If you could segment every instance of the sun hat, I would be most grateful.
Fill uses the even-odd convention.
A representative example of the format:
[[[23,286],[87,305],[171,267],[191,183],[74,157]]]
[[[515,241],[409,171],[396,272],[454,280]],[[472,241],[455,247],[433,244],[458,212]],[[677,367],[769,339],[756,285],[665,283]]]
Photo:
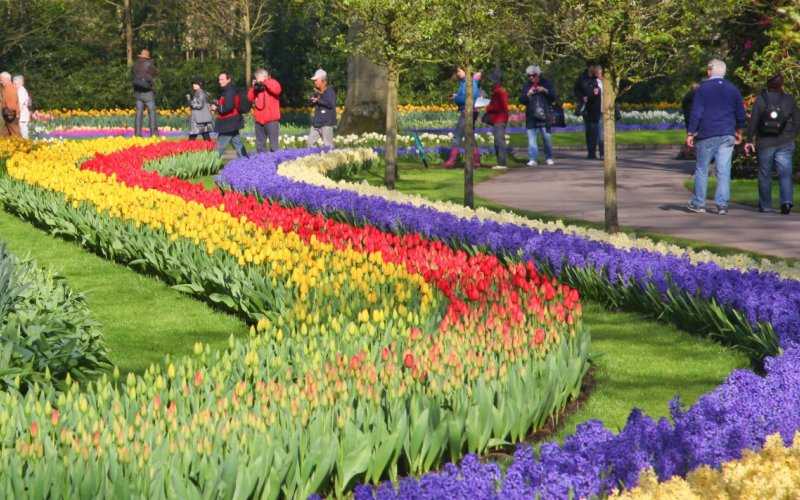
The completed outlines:
[[[310,79],[314,81],[319,80],[323,80],[327,81],[327,72],[322,69],[318,69]]]

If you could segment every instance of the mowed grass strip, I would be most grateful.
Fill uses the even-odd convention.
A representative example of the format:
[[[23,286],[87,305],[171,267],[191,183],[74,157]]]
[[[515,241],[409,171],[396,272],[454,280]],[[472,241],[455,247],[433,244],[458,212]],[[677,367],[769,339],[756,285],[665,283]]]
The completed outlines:
[[[224,348],[230,335],[246,335],[247,329],[245,323],[233,316],[214,310],[209,306],[177,291],[155,278],[142,275],[128,268],[92,254],[73,243],[54,237],[0,209],[0,240],[5,241],[12,252],[21,257],[30,255],[41,265],[49,268],[65,277],[72,289],[85,294],[93,317],[101,323],[106,343],[111,351],[111,359],[123,375],[128,372],[141,373],[152,364],[161,362],[166,354],[177,356],[191,353],[196,342],[208,343],[213,348]]]

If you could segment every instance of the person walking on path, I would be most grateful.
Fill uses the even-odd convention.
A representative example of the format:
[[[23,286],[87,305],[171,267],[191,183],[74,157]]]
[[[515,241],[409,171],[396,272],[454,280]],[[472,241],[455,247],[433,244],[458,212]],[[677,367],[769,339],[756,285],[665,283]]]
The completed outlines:
[[[780,205],[782,215],[788,215],[793,207],[793,181],[792,176],[795,139],[800,129],[800,112],[793,96],[783,92],[784,78],[780,75],[776,75],[768,80],[766,90],[757,97],[753,107],[749,125],[746,132],[747,140],[745,147],[746,155],[754,152],[757,147],[759,168],[758,172],[759,212],[772,212],[772,174],[773,168],[777,171],[779,179]]]
[[[213,117],[211,113],[209,96],[203,88],[203,82],[198,78],[193,80],[192,85],[192,93],[186,95],[187,101],[191,110],[190,122],[189,139],[194,141],[200,134],[204,140],[210,140],[210,132],[214,129]]]
[[[712,59],[708,64],[708,79],[702,82],[695,95],[686,142],[687,146],[696,148],[696,162],[694,194],[687,207],[690,211],[702,213],[706,211],[706,195],[709,165],[713,157],[716,166],[717,182],[715,201],[718,215],[727,215],[730,195],[730,173],[734,146],[742,141],[742,131],[745,126],[745,113],[742,96],[737,88],[724,78],[726,73],[726,63],[717,59]]]
[[[589,64],[586,71],[579,76],[574,86],[579,114],[583,117],[588,159],[596,159],[604,157],[604,144],[602,132],[602,69],[599,65]]]
[[[142,137],[142,130],[144,109],[147,108],[150,133],[151,136],[158,136],[156,109],[155,94],[155,79],[158,73],[154,63],[150,57],[150,53],[148,49],[143,49],[137,57],[132,69],[132,82],[135,100],[136,111],[134,129],[135,136]]]
[[[12,80],[13,84],[17,91],[19,107],[19,123],[21,136],[25,139],[29,139],[30,137],[29,126],[31,118],[31,112],[32,102],[29,94],[24,85],[24,77],[21,75],[15,75]]]
[[[541,136],[547,165],[554,165],[552,148],[551,133],[548,118],[550,114],[550,109],[556,98],[556,91],[551,82],[542,77],[540,66],[532,65],[525,70],[528,81],[524,84],[519,101],[525,106],[526,126],[528,141],[528,161],[527,166],[534,167],[538,165],[538,136]]]
[[[244,125],[243,117],[240,112],[240,96],[237,89],[233,83],[229,73],[221,72],[218,77],[220,88],[220,96],[213,108],[217,113],[214,129],[217,133],[217,150],[221,158],[228,144],[232,144],[238,157],[246,157],[247,153],[239,134]]]
[[[506,143],[506,130],[509,118],[508,94],[502,83],[502,75],[498,69],[489,76],[492,83],[492,90],[490,101],[485,110],[484,120],[492,126],[494,141],[494,146],[497,162],[495,169],[506,169],[508,162],[508,147]]]
[[[459,156],[461,148],[466,138],[465,133],[466,82],[466,73],[462,68],[457,67],[455,75],[458,80],[458,85],[457,92],[452,95],[453,103],[458,107],[459,117],[454,132],[453,141],[448,159],[442,165],[443,168],[453,168]],[[480,96],[480,89],[479,85],[480,75],[476,73],[477,78],[473,78],[472,84],[473,98],[473,106]],[[480,165],[480,153],[477,146],[473,153],[473,163],[476,167]],[[477,112],[473,112],[473,126],[477,116]]]
[[[266,151],[266,141],[268,136],[270,144],[270,151],[274,152],[280,150],[279,141],[280,105],[279,98],[282,92],[282,87],[276,79],[272,78],[266,69],[260,68],[255,71],[253,85],[248,90],[248,99],[252,104],[257,152],[261,153]]]
[[[21,137],[19,100],[17,90],[13,83],[10,73],[6,72],[0,72],[0,89],[2,93],[0,100],[0,106],[2,113],[2,127],[0,127],[0,136],[12,136]]]
[[[314,108],[314,114],[311,127],[307,139],[307,144],[308,148],[316,146],[320,139],[322,139],[324,147],[333,148],[333,139],[334,129],[337,120],[336,113],[336,94],[334,89],[328,85],[327,74],[323,69],[318,69],[311,79],[314,83],[315,91],[310,99],[311,103]]]

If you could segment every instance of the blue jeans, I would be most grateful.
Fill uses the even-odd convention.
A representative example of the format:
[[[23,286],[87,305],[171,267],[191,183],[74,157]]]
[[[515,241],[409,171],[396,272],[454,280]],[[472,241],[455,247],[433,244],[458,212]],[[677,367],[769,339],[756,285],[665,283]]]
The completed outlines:
[[[697,158],[696,162],[694,194],[690,203],[697,207],[705,207],[709,164],[713,157],[715,161],[717,176],[717,185],[715,195],[715,202],[718,208],[727,208],[730,196],[730,180],[731,164],[735,141],[735,136],[719,136],[698,140],[695,145]]]
[[[232,144],[237,154],[237,157],[247,156],[247,154],[238,131],[234,134],[219,134],[217,138],[217,149],[219,156],[223,156],[228,144]]]
[[[551,135],[545,126],[527,129],[528,145],[528,154],[529,160],[537,161],[539,152],[538,150],[537,133],[541,135],[546,159],[552,159],[552,146]]]
[[[772,204],[771,190],[772,184],[772,174],[773,166],[777,171],[779,179],[780,201],[781,205],[788,204],[793,204],[793,188],[792,173],[793,167],[792,163],[795,146],[793,142],[782,146],[758,149],[759,170],[758,177],[759,199],[759,207],[763,209],[770,209]]]

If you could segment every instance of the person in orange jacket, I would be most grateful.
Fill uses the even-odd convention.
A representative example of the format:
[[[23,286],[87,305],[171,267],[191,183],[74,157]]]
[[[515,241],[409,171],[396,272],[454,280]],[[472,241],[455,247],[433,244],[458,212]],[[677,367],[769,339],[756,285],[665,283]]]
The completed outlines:
[[[270,75],[266,69],[260,68],[255,71],[253,84],[248,90],[248,98],[252,105],[256,142],[256,148],[259,153],[266,152],[266,139],[269,138],[271,152],[278,151],[279,147],[280,97],[282,90],[280,83]]]
[[[20,111],[17,90],[13,83],[10,73],[3,71],[0,75],[0,108],[2,108],[2,117],[0,117],[0,136],[12,136],[21,137],[20,122]]]

